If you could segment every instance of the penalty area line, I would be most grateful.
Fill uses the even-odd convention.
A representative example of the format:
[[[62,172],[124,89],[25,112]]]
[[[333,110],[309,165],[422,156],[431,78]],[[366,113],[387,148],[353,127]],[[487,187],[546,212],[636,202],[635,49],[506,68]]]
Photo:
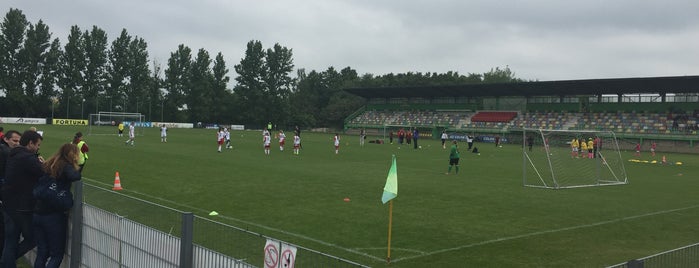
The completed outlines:
[[[252,222],[232,217],[219,214],[217,217],[219,217],[256,227],[263,229],[280,233],[310,241],[326,246],[331,247],[379,261],[384,261],[385,259],[356,250],[347,248],[328,242],[320,240],[303,235],[290,232],[276,228],[267,226]],[[129,192],[157,200],[165,202],[197,211],[205,213],[209,212],[203,209],[180,203],[159,197],[153,196],[135,191],[131,190],[127,190]],[[109,187],[111,185],[84,177],[83,180]]]
[[[593,227],[637,219],[652,216],[670,213],[687,210],[699,208],[699,204],[687,207],[658,211],[649,213],[631,216],[589,224],[568,227],[551,230],[534,232],[513,236],[505,237],[464,245],[461,246],[434,251],[428,253],[415,256],[403,257],[404,258],[393,259],[392,262],[397,262],[429,256],[437,254],[469,248],[484,245],[500,242],[541,235],[574,230]]]

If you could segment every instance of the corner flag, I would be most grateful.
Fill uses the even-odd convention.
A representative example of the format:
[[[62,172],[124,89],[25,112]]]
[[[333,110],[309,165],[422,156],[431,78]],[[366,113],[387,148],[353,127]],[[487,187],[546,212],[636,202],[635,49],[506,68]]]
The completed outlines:
[[[388,174],[382,198],[382,202],[385,204],[392,199],[396,197],[398,193],[397,172],[396,159],[394,154],[392,157],[392,164]]]

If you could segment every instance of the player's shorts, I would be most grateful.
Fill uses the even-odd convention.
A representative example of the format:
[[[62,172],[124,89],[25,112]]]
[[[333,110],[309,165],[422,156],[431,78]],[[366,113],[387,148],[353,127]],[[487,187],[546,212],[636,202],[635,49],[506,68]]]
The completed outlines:
[[[264,148],[267,149],[271,148],[270,147],[270,144],[264,144]]]
[[[593,153],[593,149],[588,149],[588,153]]]
[[[655,152],[655,149],[653,148],[650,149],[651,152]]]
[[[283,140],[284,141],[280,141],[279,144],[280,146],[284,146],[285,145],[285,141]]]
[[[300,145],[298,144],[296,144],[292,147],[295,149],[299,149],[300,147]]]
[[[225,140],[221,139],[217,141],[218,145],[223,145],[224,141]]]
[[[575,148],[572,148],[572,152],[578,152],[579,151],[577,147],[573,147]]]
[[[118,132],[119,134],[123,134],[123,130],[119,130]]]
[[[458,165],[459,163],[459,158],[454,158],[456,159],[450,158],[449,163],[451,165]]]

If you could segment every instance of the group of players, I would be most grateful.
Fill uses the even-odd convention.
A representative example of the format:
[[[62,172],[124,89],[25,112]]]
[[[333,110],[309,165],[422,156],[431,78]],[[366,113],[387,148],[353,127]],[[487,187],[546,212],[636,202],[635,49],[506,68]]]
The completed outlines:
[[[601,143],[601,139],[598,137],[594,139],[589,137],[587,143],[584,138],[578,140],[577,138],[573,138],[571,142],[571,147],[572,151],[571,154],[571,158],[589,158],[591,159],[596,157],[598,149],[600,148]]]
[[[225,143],[225,148],[232,149],[230,132],[227,128],[223,127],[219,127],[217,133],[218,153],[222,152],[222,148]],[[264,151],[265,155],[271,155],[271,148],[272,138],[270,133],[271,129],[264,129],[262,133],[263,139],[262,139]],[[300,130],[294,131],[293,144],[293,155],[299,155],[301,146]],[[277,138],[279,143],[279,150],[284,152],[284,148],[286,141],[286,135],[283,130],[279,130],[278,134],[275,135],[275,138]],[[336,135],[336,154],[339,146],[339,136]]]

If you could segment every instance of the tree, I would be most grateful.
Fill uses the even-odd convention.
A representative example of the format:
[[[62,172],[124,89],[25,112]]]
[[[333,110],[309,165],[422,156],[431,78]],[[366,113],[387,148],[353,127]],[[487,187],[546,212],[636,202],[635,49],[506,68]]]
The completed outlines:
[[[191,86],[188,91],[185,91],[187,101],[188,113],[191,122],[212,122],[213,118],[212,115],[213,101],[214,95],[212,87],[213,83],[213,75],[210,68],[211,60],[207,51],[203,49],[199,49],[196,57],[191,66],[190,78]]]
[[[99,112],[99,101],[105,93],[105,89],[107,82],[107,64],[108,60],[107,47],[108,42],[106,32],[94,25],[90,32],[85,31],[84,35],[85,53],[86,66],[84,90],[83,91],[83,105],[87,104],[87,107],[84,107],[85,111],[92,111]]]
[[[42,67],[42,75],[40,79],[40,89],[39,98],[43,104],[45,100],[49,100],[45,107],[48,110],[50,106],[51,112],[51,116],[53,119],[55,105],[58,104],[57,90],[56,90],[59,79],[61,76],[61,60],[63,53],[59,39],[54,39],[46,56],[45,64]],[[46,114],[48,114],[47,110]]]
[[[189,91],[190,83],[191,53],[191,49],[183,44],[180,44],[175,52],[172,52],[168,61],[168,65],[165,71],[165,77],[164,86],[167,93],[167,97],[165,101],[165,109],[170,117],[166,120],[179,121],[181,122],[187,120],[184,114],[179,111],[186,109],[186,97],[185,92]]]
[[[240,114],[243,123],[252,124],[261,124],[267,120],[271,120],[267,115],[265,108],[268,104],[265,99],[266,95],[263,79],[266,75],[266,69],[264,61],[264,52],[260,41],[254,40],[248,42],[245,56],[234,68],[238,76],[234,79],[239,83],[234,89],[234,93],[237,97],[237,101],[236,105],[241,113]]]
[[[20,52],[25,36],[26,29],[29,24],[24,14],[18,9],[11,8],[6,15],[0,27],[0,91],[4,91],[6,96],[0,112],[10,115],[21,115],[23,100],[23,84],[21,72],[22,68],[22,63],[20,57]]]
[[[20,114],[27,116],[39,116],[37,109],[43,105],[48,106],[48,99],[36,99],[40,90],[39,85],[43,70],[42,66],[46,63],[46,55],[50,46],[50,41],[51,35],[47,26],[41,20],[35,26],[30,24],[26,34],[24,45],[20,52],[21,67],[21,78],[24,88],[23,93],[21,98],[16,100],[20,106]]]
[[[288,119],[287,117],[289,105],[289,97],[293,80],[289,75],[294,69],[292,50],[282,46],[276,43],[272,49],[267,49],[265,55],[265,62],[266,70],[263,78],[267,94],[266,98],[268,103],[266,111],[266,117],[280,125],[284,125]]]
[[[231,105],[233,101],[231,94],[227,89],[227,83],[231,80],[227,75],[229,71],[226,67],[226,64],[222,54],[219,52],[215,58],[212,70],[213,74],[212,88],[213,94],[213,103],[212,120],[215,122],[232,122],[232,112]]]
[[[112,112],[114,108],[118,107],[117,111],[125,112],[126,88],[128,85],[128,81],[130,70],[130,53],[129,48],[132,38],[125,29],[122,29],[119,37],[112,41],[110,50],[108,52],[109,63],[107,66],[107,76],[106,97],[109,101],[108,111]]]
[[[147,44],[143,38],[135,37],[129,45],[128,48],[128,67],[127,71],[129,83],[126,85],[124,94],[126,98],[125,102],[127,106],[123,108],[128,112],[143,112],[140,109],[140,105],[149,101],[146,97],[146,89],[149,88],[151,83],[148,57]]]
[[[504,67],[506,68],[501,69],[497,67],[483,74],[483,83],[502,83],[519,82],[524,81],[515,77],[515,73],[510,70],[509,66]]]
[[[83,35],[79,27],[75,25],[71,27],[70,33],[68,37],[68,41],[64,49],[63,60],[63,74],[60,80],[60,87],[62,88],[61,105],[62,110],[66,110],[66,118],[71,118],[78,113],[72,112],[77,110],[74,104],[83,99],[83,87],[85,83],[84,75],[86,72],[85,47]],[[74,109],[71,111],[71,106]]]

